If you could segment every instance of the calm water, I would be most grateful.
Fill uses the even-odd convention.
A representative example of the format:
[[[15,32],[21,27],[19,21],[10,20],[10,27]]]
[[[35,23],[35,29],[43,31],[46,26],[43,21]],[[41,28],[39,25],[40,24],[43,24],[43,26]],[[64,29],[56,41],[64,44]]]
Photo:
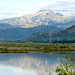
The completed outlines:
[[[71,57],[73,61],[74,60],[75,61],[74,57],[75,59],[75,52],[71,53],[67,53],[63,54],[59,53],[41,53],[37,52],[37,53],[23,54],[0,54],[0,75],[49,75],[49,73],[52,73],[52,75],[56,75],[55,70],[57,66],[57,64],[58,66],[60,62],[58,58],[60,55],[63,59],[64,58],[67,56]]]

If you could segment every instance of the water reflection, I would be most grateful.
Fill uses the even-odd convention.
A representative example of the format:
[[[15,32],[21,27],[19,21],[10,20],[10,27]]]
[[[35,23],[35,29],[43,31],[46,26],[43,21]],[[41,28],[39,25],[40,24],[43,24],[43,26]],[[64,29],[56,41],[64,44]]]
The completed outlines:
[[[51,73],[55,72],[55,70],[57,66],[59,63],[58,57],[60,56],[64,58],[67,56],[69,56],[73,59],[71,60],[75,60],[73,58],[75,57],[75,53],[67,53],[63,54],[57,53],[41,53],[37,52],[37,53],[23,54],[0,54],[0,75],[49,75],[49,73]],[[53,75],[55,75],[54,73]]]
[[[4,65],[1,64],[0,67],[0,75],[38,75],[33,71],[29,71],[25,70],[25,71],[19,68],[10,66]]]

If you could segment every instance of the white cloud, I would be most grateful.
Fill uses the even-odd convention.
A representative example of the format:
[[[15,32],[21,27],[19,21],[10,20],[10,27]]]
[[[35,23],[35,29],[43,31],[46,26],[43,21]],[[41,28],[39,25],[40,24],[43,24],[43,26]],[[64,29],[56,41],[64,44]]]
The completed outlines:
[[[42,4],[37,5],[34,7],[41,8],[39,7],[44,7],[49,5],[53,3],[44,3]]]
[[[11,3],[0,3],[0,6],[7,6],[9,10],[10,7],[17,8],[19,8],[22,7],[20,8],[25,7],[30,5],[27,3],[13,3],[15,4]]]
[[[9,5],[11,4],[5,3],[0,3],[0,6],[4,6]]]
[[[12,17],[23,16],[25,14],[29,14],[29,11],[25,10],[24,8],[30,5],[27,3],[13,3],[15,4],[11,3],[0,3],[0,11],[1,9],[0,14],[0,19],[11,18]]]
[[[23,11],[17,10],[13,12],[5,11],[0,11],[0,19],[11,18],[16,17],[20,17],[24,15],[31,14],[29,13],[33,14],[34,12],[27,11]]]
[[[11,3],[0,3],[0,11],[1,9],[0,13],[0,17],[5,18],[6,16],[6,18],[20,16],[27,14],[31,14],[35,13],[40,10],[43,9],[50,9],[56,12],[64,13],[63,12],[65,13],[68,12],[75,12],[75,0],[65,0],[61,1],[61,0],[57,2],[51,2],[41,3],[37,4],[39,3],[35,4],[34,3],[32,4],[26,0],[22,0],[22,3],[20,0],[16,0],[18,3],[15,2]],[[23,2],[23,1],[27,1],[28,2]],[[29,1],[30,1],[31,0],[29,0]],[[57,0],[55,0],[55,1],[56,1]],[[19,1],[20,2],[18,2],[18,1]],[[13,3],[14,3],[14,4],[13,5]]]
[[[64,1],[61,1],[53,3],[50,3],[38,5],[35,7],[42,9],[50,9],[54,11],[63,12],[69,12],[67,13],[71,12],[75,12],[75,1],[70,1],[72,0],[66,1],[68,0]]]

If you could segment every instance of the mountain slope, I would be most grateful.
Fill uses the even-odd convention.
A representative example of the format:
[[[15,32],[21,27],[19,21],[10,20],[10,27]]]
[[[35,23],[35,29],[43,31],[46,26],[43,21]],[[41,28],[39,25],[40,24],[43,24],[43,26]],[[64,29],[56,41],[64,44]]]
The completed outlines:
[[[17,25],[13,26],[9,24],[4,23],[0,23],[0,29],[5,29],[12,28],[16,28],[16,26]],[[17,27],[19,28],[18,25]]]
[[[39,27],[25,28],[20,28],[6,29],[0,30],[0,40],[22,40],[27,37],[34,33],[43,31],[47,31],[58,30],[63,30],[61,29],[56,27],[50,26],[39,26]]]
[[[12,25],[13,27],[15,25],[20,27],[23,28],[27,28],[39,26],[46,25],[53,25],[59,23],[64,23],[62,24],[70,22],[75,21],[75,14],[69,13],[71,14],[63,15],[59,13],[54,13],[53,11],[49,10],[41,10],[37,12],[37,13],[29,15],[25,15],[21,17],[12,18],[1,20],[0,19],[0,23],[7,23]],[[66,26],[61,24],[60,27],[66,27]],[[73,24],[68,25],[70,24],[67,25],[71,26]],[[58,26],[59,25],[55,26],[58,27]]]
[[[28,42],[28,41],[31,42],[29,41],[34,42],[48,42],[55,41],[59,41],[66,40],[64,41],[69,40],[70,41],[71,40],[75,40],[75,25],[72,26],[64,30],[60,31],[48,31],[36,33],[29,37],[24,40]]]
[[[54,13],[59,16],[63,16],[63,15],[59,13]]]

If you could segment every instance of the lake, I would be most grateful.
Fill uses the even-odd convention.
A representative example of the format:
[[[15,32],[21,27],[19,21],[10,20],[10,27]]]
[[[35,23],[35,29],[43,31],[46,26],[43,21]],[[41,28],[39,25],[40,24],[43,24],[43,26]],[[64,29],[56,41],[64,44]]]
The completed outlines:
[[[57,53],[59,52],[55,53],[54,52],[50,53],[36,52],[32,52],[28,54],[0,54],[0,75],[50,75],[48,74],[52,73],[52,75],[57,75],[55,72],[56,67],[59,65],[60,61],[58,58],[60,55],[63,59],[64,58],[67,56],[71,57],[72,60],[75,61],[75,52],[67,53],[61,54],[63,53]]]

